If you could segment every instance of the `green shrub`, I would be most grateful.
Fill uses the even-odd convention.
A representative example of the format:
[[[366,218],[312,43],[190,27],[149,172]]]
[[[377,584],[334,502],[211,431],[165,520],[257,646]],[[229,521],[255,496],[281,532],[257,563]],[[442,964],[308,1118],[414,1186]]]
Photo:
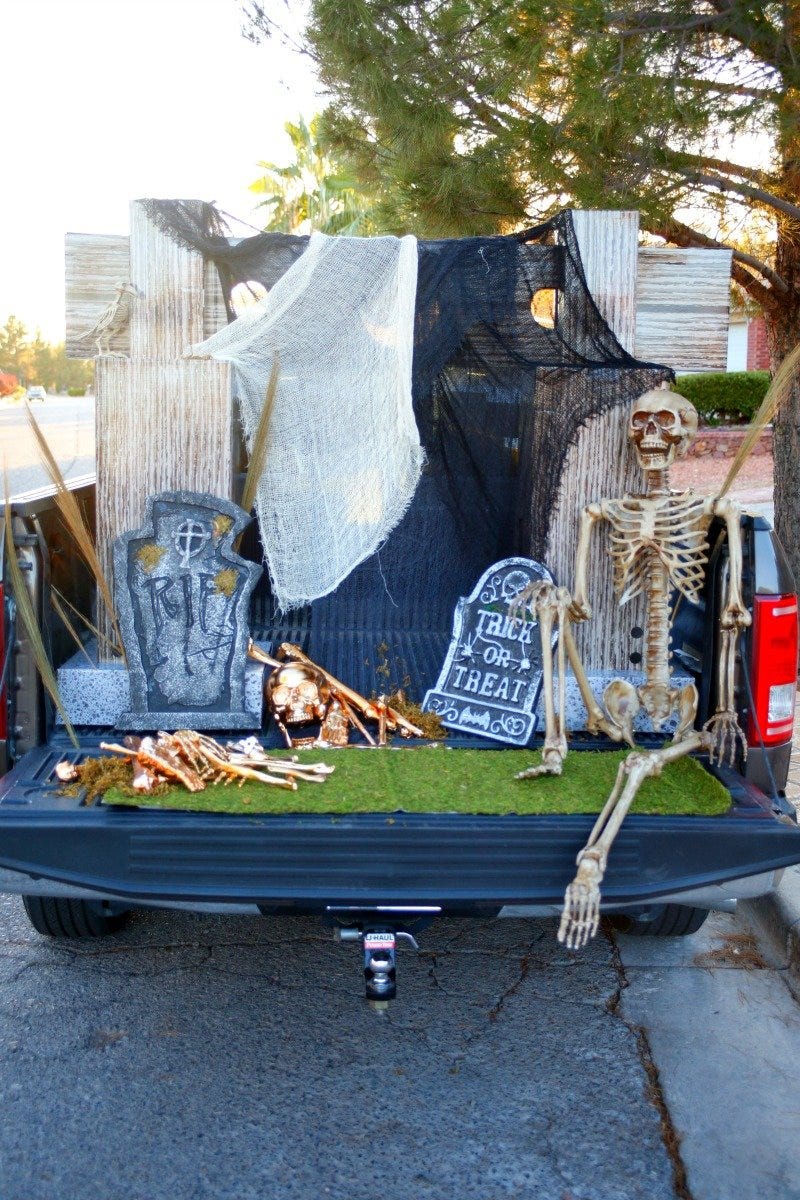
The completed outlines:
[[[680,375],[675,386],[676,391],[690,400],[696,407],[702,424],[746,424],[750,422],[764,397],[770,382],[770,373],[766,371],[736,372]]]
[[[81,397],[85,396],[86,391],[86,387],[69,387],[67,390],[67,395],[70,397]]]

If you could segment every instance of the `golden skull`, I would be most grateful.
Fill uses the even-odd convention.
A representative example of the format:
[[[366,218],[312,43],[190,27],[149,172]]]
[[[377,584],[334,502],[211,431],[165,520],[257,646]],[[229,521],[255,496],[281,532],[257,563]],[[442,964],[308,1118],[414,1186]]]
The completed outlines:
[[[268,678],[266,688],[268,703],[274,715],[285,724],[304,724],[324,718],[330,701],[330,689],[324,677],[312,667],[304,664],[291,662],[276,668]]]
[[[671,390],[668,383],[664,382],[661,386],[645,393],[632,404],[628,435],[633,444],[639,465],[644,471],[663,470],[670,466],[675,459],[684,455],[697,433],[698,421],[697,411],[690,401]]]

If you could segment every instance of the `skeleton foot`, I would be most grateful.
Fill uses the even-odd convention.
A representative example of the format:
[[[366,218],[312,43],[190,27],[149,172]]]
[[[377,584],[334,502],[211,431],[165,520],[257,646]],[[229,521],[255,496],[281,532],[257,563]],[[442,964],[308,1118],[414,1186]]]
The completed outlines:
[[[745,760],[747,756],[747,741],[734,712],[723,711],[716,714],[702,726],[711,764],[734,766],[739,745]]]
[[[597,848],[587,848],[578,855],[578,870],[575,878],[566,889],[563,910],[557,936],[559,942],[571,950],[579,950],[597,933],[600,916],[600,883],[605,871],[605,853]]]
[[[542,763],[528,768],[516,774],[516,779],[527,779],[534,778],[544,775],[561,775],[563,767],[563,761],[567,753],[566,741],[553,745],[544,745],[542,752]]]

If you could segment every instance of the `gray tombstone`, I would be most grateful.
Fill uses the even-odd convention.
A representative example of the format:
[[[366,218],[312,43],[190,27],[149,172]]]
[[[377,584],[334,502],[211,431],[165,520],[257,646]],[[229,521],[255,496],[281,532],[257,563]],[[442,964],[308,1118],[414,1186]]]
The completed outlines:
[[[262,568],[241,558],[233,549],[233,541],[249,522],[249,516],[235,504],[211,495],[180,491],[162,493],[147,499],[144,528],[121,535],[114,543],[115,597],[130,679],[131,709],[117,718],[120,729],[252,729],[258,720],[245,709],[244,685],[249,629],[249,600]]]
[[[552,576],[542,564],[526,558],[513,557],[498,562],[486,570],[469,596],[460,598],[455,608],[451,643],[436,686],[426,694],[422,707],[437,714],[447,728],[521,746],[526,745],[536,728],[535,710],[542,679],[541,648],[537,622],[527,614],[524,620],[511,621],[508,616],[509,603],[518,592],[530,583],[541,580],[552,582]]]

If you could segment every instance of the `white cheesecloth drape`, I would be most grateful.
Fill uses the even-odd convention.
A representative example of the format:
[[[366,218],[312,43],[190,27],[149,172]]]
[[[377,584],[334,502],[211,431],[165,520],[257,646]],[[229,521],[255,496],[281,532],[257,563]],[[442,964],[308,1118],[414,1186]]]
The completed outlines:
[[[187,352],[194,357],[207,355],[232,362],[244,429],[249,446],[260,416],[273,363],[277,357],[281,374],[269,427],[266,465],[257,490],[256,510],[275,597],[281,610],[297,607],[332,591],[359,563],[372,554],[401,519],[415,491],[424,459],[412,409],[411,381],[417,265],[417,239],[333,237],[313,233],[307,249],[254,309]]]

